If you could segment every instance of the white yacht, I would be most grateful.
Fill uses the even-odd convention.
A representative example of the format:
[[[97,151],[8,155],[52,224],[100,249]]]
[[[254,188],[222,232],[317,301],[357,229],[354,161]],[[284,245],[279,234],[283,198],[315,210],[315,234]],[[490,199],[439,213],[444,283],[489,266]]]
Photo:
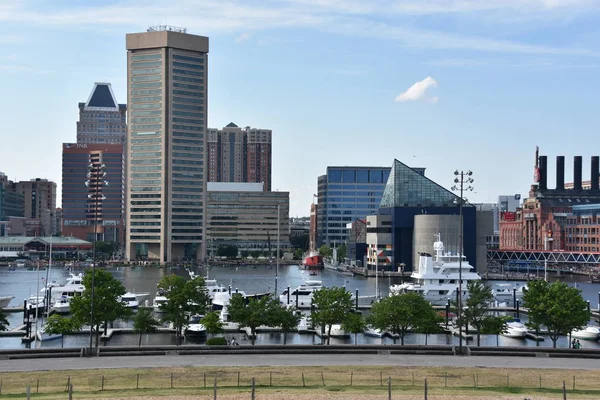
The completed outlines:
[[[502,334],[503,336],[513,338],[523,338],[527,335],[528,330],[524,324],[517,320],[510,322],[506,323],[505,331]]]
[[[436,234],[437,240],[433,246],[436,253],[435,261],[429,253],[420,253],[418,269],[411,274],[411,278],[417,283],[409,283],[397,284],[390,286],[390,295],[394,295],[409,292],[415,292],[423,295],[425,299],[435,305],[443,305],[456,299],[458,290],[459,273],[462,269],[462,294],[463,298],[469,296],[466,289],[468,281],[481,280],[481,277],[473,270],[473,266],[469,264],[464,255],[455,254],[448,252],[444,252],[444,245],[441,239],[441,234]],[[462,263],[459,271],[459,261],[462,257]]]
[[[127,307],[133,309],[137,309],[139,306],[139,301],[137,295],[133,293],[129,292],[128,292],[120,296],[120,301]]]
[[[45,324],[44,324],[37,330],[36,335],[38,340],[42,342],[58,339],[60,339],[64,336],[61,334],[49,334],[45,332]]]
[[[50,292],[50,303],[53,304],[58,300],[64,297],[71,298],[77,295],[81,295],[85,289],[83,282],[83,274],[77,274],[77,275],[70,273],[67,279],[65,284],[60,285],[55,282],[51,282],[47,284],[45,288],[40,291],[44,294]]]
[[[59,298],[51,307],[54,312],[58,314],[69,314],[70,312],[70,302],[71,298],[64,296],[60,298]]]
[[[200,322],[204,316],[197,314],[190,317],[188,324],[184,330],[184,334],[187,338],[195,340],[205,340],[207,335],[205,326]]]
[[[210,298],[210,299],[214,299],[216,293],[224,293],[228,292],[228,289],[224,286],[222,284],[218,284],[216,280],[215,279],[211,279],[205,278],[206,291],[207,291]]]
[[[281,303],[290,306],[297,306],[297,308],[302,308],[306,309],[311,307],[313,294],[316,290],[323,288],[323,283],[319,280],[306,280],[305,283],[299,286],[295,289],[285,289],[279,297]]]
[[[229,305],[232,296],[236,294],[241,294],[245,298],[247,297],[246,293],[242,291],[232,292],[231,296],[228,291],[223,292],[214,292],[214,298],[212,298],[212,310],[217,311],[221,310]]]
[[[367,326],[364,331],[363,334],[366,336],[379,338],[383,338],[384,336],[384,332],[383,332],[379,329],[374,328],[370,326]]]
[[[597,340],[600,334],[600,330],[598,326],[586,326],[579,330],[575,330],[571,332],[571,337],[576,339],[589,340]]]
[[[15,296],[0,296],[0,309],[6,308],[10,302],[14,297]]]
[[[341,338],[350,337],[350,334],[343,330],[341,324],[333,324],[331,325],[330,336],[332,337]],[[327,334],[328,329],[328,325],[325,330],[325,334]]]
[[[153,302],[153,308],[155,312],[161,312],[163,311],[162,307],[166,304],[168,300],[166,296],[163,295],[165,294],[157,294]]]
[[[508,304],[513,304],[515,293],[517,300],[522,300],[523,294],[524,294],[523,290],[526,286],[517,287],[507,283],[502,284],[496,284],[492,289],[493,295],[495,299],[499,302],[505,302]]]

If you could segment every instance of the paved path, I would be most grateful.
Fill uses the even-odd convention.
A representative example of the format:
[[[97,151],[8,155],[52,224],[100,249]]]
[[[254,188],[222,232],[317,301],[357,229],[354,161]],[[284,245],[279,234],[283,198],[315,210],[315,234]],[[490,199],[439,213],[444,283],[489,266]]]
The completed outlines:
[[[296,355],[201,355],[179,356],[141,356],[86,358],[7,360],[0,362],[0,372],[83,369],[173,367],[188,366],[212,366],[216,367],[239,366],[243,367],[262,366],[268,367],[287,366],[351,366],[355,365],[368,366],[433,366],[519,368],[544,368],[600,370],[600,363],[593,359],[563,358],[505,357],[476,357],[412,355],[355,355],[351,354],[337,355],[300,354]]]

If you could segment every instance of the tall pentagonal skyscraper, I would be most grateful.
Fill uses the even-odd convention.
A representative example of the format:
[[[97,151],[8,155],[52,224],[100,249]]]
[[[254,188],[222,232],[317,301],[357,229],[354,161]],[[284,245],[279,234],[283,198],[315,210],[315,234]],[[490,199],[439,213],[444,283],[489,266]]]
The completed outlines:
[[[206,172],[207,82],[208,38],[189,34],[183,29],[165,26],[151,28],[144,32],[126,35],[128,77],[127,189],[127,211],[126,257],[132,260],[141,259],[154,260],[162,263],[186,259],[198,259],[203,257],[206,180]]]

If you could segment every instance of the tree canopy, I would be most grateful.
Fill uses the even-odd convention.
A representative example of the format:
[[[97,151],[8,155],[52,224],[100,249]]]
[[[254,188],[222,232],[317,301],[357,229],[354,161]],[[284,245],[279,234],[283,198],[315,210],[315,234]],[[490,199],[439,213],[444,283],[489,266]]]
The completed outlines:
[[[135,315],[133,320],[133,324],[134,332],[139,333],[139,337],[138,346],[141,346],[142,338],[144,333],[153,333],[157,331],[159,326],[160,326],[160,322],[156,319],[154,317],[151,309],[145,308],[140,308]]]
[[[331,257],[333,252],[330,246],[324,244],[320,247],[319,248],[319,254],[323,257]]]
[[[573,330],[579,329],[588,324],[590,318],[590,314],[587,308],[587,304],[584,300],[579,289],[567,285],[566,283],[557,281],[551,284],[540,280],[531,282],[524,289],[523,301],[524,299],[524,305],[528,310],[528,320],[527,325],[533,329],[539,329],[540,326],[545,326],[548,330],[554,348],[560,335],[569,335]]]
[[[343,262],[347,256],[347,247],[345,243],[343,243],[338,247],[337,248],[337,254],[338,260],[335,261]]]
[[[329,288],[323,288],[313,292],[313,304],[316,308],[312,312],[310,318],[312,324],[327,329],[327,343],[330,344],[330,335],[332,324],[340,324],[344,322],[353,308],[352,294],[343,287],[331,287]]]
[[[373,305],[368,321],[371,326],[384,332],[389,332],[400,337],[402,346],[404,343],[404,338],[409,329],[417,331],[429,330],[440,318],[431,305],[418,293],[409,292],[386,297],[379,302]]]
[[[366,327],[366,323],[365,319],[360,312],[350,312],[345,319],[342,324],[342,329],[350,333],[354,334],[354,344],[357,345],[357,334],[364,332]]]
[[[232,295],[228,308],[229,315],[231,320],[238,323],[242,327],[248,327],[251,331],[250,337],[253,345],[255,343],[256,333],[256,328],[263,325],[268,326],[275,326],[277,309],[279,302],[269,295],[259,299],[255,298],[245,299],[239,292]]]
[[[183,327],[188,321],[188,315],[193,314],[205,314],[210,299],[206,289],[204,278],[199,277],[186,281],[183,277],[176,275],[169,275],[162,278],[158,284],[158,288],[163,291],[167,301],[160,307],[163,314],[163,321],[172,323],[175,329],[177,337],[181,337]]]
[[[223,327],[223,323],[220,319],[218,312],[211,312],[206,314],[202,320],[202,324],[203,324],[207,332],[211,335],[215,335],[221,332]]]
[[[464,307],[462,311],[465,327],[469,324],[476,328],[477,336],[477,346],[480,346],[480,337],[483,324],[487,318],[491,317],[488,312],[489,310],[489,305],[494,299],[491,287],[486,285],[480,281],[474,281],[472,280],[467,282],[467,290],[469,294],[468,298],[464,301]]]
[[[45,332],[51,335],[61,335],[61,347],[64,347],[64,335],[75,331],[79,330],[79,326],[72,318],[68,317],[61,316],[57,314],[52,314],[54,315],[49,316],[44,325]]]
[[[83,325],[89,325],[91,320],[92,300],[92,280],[94,280],[93,320],[91,325],[96,337],[96,349],[98,345],[100,326],[103,324],[112,322],[118,319],[125,319],[129,318],[131,314],[131,310],[122,303],[119,298],[126,292],[122,283],[116,279],[107,271],[100,269],[95,269],[95,274],[92,270],[83,277],[83,284],[85,288],[81,296],[76,296],[71,299],[70,306],[73,322],[79,331]]]
[[[287,333],[292,330],[297,328],[299,322],[301,318],[301,316],[294,307],[287,307],[281,303],[277,303],[273,305],[273,314],[272,323],[274,326],[278,326],[282,329],[284,337],[284,346],[287,342]]]

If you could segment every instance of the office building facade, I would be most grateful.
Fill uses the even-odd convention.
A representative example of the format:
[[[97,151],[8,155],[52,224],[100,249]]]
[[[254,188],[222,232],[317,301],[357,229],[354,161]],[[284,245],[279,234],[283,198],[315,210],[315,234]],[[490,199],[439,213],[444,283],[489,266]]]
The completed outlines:
[[[338,244],[345,243],[348,237],[346,225],[359,218],[364,218],[377,212],[390,171],[389,167],[333,167],[327,167],[327,173],[318,178],[318,205],[316,218],[317,222],[317,247],[325,244],[331,246]]]
[[[6,221],[8,217],[24,217],[24,200],[23,195],[17,192],[16,184],[8,179],[7,175],[0,172],[0,221]]]
[[[55,182],[49,181],[46,179],[36,178],[28,181],[21,181],[16,183],[16,191],[23,196],[24,206],[24,217],[28,219],[36,220],[39,227],[39,234],[45,236],[54,235],[57,231],[55,216],[56,208],[56,194],[57,186]]]
[[[188,34],[182,29],[171,27],[155,27],[143,33],[127,34],[126,39],[128,74],[128,124],[126,165],[127,211],[126,258],[131,260],[140,259],[154,260],[161,263],[184,259],[199,259],[205,257],[203,248],[206,192],[206,157],[207,73],[209,38]]]
[[[279,242],[281,250],[286,250],[290,248],[289,237],[290,233],[289,214],[289,192],[267,192],[262,190],[262,183],[214,183],[210,182],[208,186],[207,232],[209,251],[214,256],[219,246],[234,245],[240,250],[268,252],[272,254],[276,254],[278,236],[278,220],[279,222]]]
[[[264,183],[264,191],[271,191],[272,138],[272,131],[267,129],[249,128],[251,127],[239,128],[234,122],[221,129],[209,129],[207,136],[207,157],[209,182]]]
[[[123,144],[110,144],[104,145],[96,144],[64,143],[62,159],[62,191],[61,232],[63,236],[72,236],[87,241],[103,241],[116,242],[122,245],[124,237],[124,210],[123,197],[124,189],[123,178],[124,165]]]
[[[94,87],[87,101],[79,103],[79,120],[77,123],[77,143],[84,144],[124,144],[126,135],[126,104],[118,104],[110,83],[103,83],[99,82],[94,84]]]

